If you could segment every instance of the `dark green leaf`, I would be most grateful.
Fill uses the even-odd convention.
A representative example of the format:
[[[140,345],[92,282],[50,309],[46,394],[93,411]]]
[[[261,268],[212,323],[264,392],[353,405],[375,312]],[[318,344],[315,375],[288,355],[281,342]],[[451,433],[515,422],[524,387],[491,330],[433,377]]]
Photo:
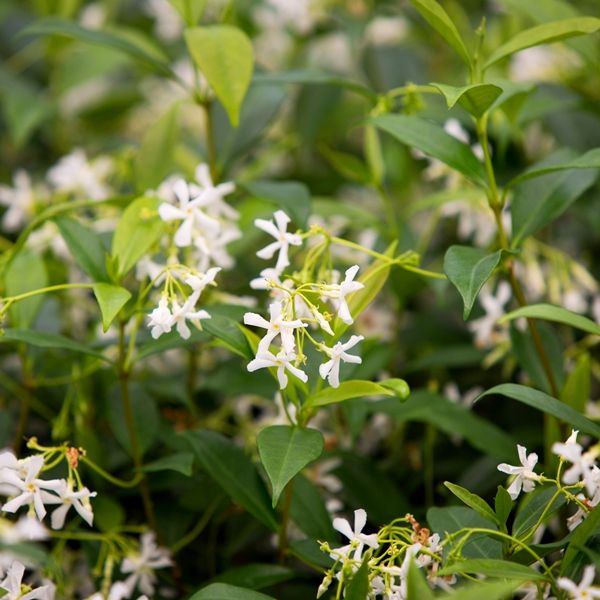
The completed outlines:
[[[356,181],[363,184],[367,184],[371,182],[372,178],[369,169],[361,159],[352,154],[331,149],[326,144],[321,144],[318,149],[333,169],[346,179]]]
[[[408,571],[407,581],[406,600],[435,600],[435,597],[423,573],[416,564],[414,560],[411,560]]]
[[[562,307],[548,304],[536,304],[523,307],[510,312],[500,318],[498,322],[502,323],[523,317],[548,320],[568,325],[594,335],[600,335],[600,326],[593,321],[583,316]]]
[[[490,255],[485,249],[464,246],[452,245],[446,252],[444,259],[444,271],[449,279],[459,292],[463,300],[464,306],[463,316],[465,320],[469,317],[475,301],[482,287],[491,276],[500,263],[503,251],[499,250]]]
[[[495,513],[483,498],[456,484],[447,481],[443,483],[452,493],[464,503],[485,518],[495,523],[500,524]]]
[[[497,519],[501,526],[505,526],[513,506],[513,502],[507,490],[503,486],[498,486],[497,492],[495,498],[495,512]]]
[[[575,366],[568,377],[561,393],[561,400],[578,412],[584,413],[591,391],[591,362],[589,353],[583,353],[578,358]]]
[[[239,504],[270,529],[276,531],[278,527],[274,512],[273,512],[267,491],[255,467],[245,453],[231,441],[219,433],[204,430],[184,433],[183,437],[190,443],[201,466],[225,491],[233,501]]]
[[[486,178],[484,169],[482,164],[473,153],[470,147],[447,133],[440,125],[416,116],[402,115],[382,115],[370,119],[369,122],[392,135],[403,143],[416,148],[429,155],[441,161],[461,173],[481,187],[487,187]]]
[[[275,599],[262,593],[236,586],[224,583],[213,583],[192,595],[188,600],[275,600]]]
[[[527,539],[534,533],[533,528],[538,522],[541,516],[545,515],[546,522],[559,508],[565,504],[565,500],[564,496],[560,494],[555,497],[556,493],[556,487],[546,487],[544,488],[539,488],[525,495],[524,500],[518,510],[513,524],[512,535],[520,539]]]
[[[586,542],[593,536],[597,536],[600,528],[600,507],[597,506],[588,514],[584,520],[572,533],[572,537],[562,560],[560,571],[561,576],[572,578],[576,575],[576,571],[578,554],[581,554],[581,548],[585,548]]]
[[[131,297],[131,293],[127,289],[114,285],[106,283],[94,283],[93,290],[101,310],[103,327],[104,332],[106,332],[115,318]]]
[[[274,564],[267,564],[253,563],[246,565],[233,568],[226,571],[214,578],[214,582],[224,583],[254,590],[270,587],[279,583],[292,579],[295,575],[294,571],[287,567]]]
[[[172,470],[180,473],[188,477],[192,475],[194,457],[192,453],[188,452],[181,452],[165,456],[152,462],[144,465],[143,470],[146,472],[155,472],[167,470]]]
[[[231,351],[243,358],[250,360],[255,356],[252,352],[241,329],[241,325],[236,321],[227,316],[218,313],[218,307],[213,305],[207,308],[212,317],[201,322],[203,330],[209,333],[219,340],[220,343]]]
[[[276,506],[281,494],[290,480],[306,466],[311,462],[317,459],[322,453],[324,441],[321,432],[315,429],[294,427],[283,425],[276,425],[261,430],[257,438],[258,449],[261,460],[272,486],[272,506]]]
[[[306,228],[308,219],[311,214],[311,200],[308,188],[302,183],[291,181],[275,181],[257,180],[250,182],[245,182],[241,184],[246,191],[255,197],[269,201],[276,205],[289,215],[297,226],[301,228]]]
[[[479,396],[478,400],[485,396],[496,394],[502,395],[516,400],[553,416],[570,425],[574,428],[584,433],[600,438],[600,426],[560,401],[538,390],[521,385],[513,384],[509,383],[496,386],[488,390]]]
[[[322,494],[310,480],[302,475],[297,475],[294,480],[292,500],[290,510],[292,518],[298,527],[311,538],[321,540],[335,540],[337,535],[332,526],[331,516],[327,510],[325,504]]]
[[[471,559],[454,563],[443,568],[438,571],[438,575],[441,576],[466,573],[471,574],[484,575],[488,577],[498,577],[508,579],[515,579],[527,581],[533,581],[546,579],[545,575],[534,570],[526,566],[505,560],[493,559]]]
[[[436,83],[431,83],[431,85],[439,90],[445,97],[448,108],[451,109],[457,103],[475,117],[481,117],[494,103],[502,93],[503,89],[497,85],[490,83],[483,83],[475,84],[459,87]]]
[[[369,584],[369,570],[368,559],[365,557],[361,565],[345,588],[345,600],[365,600],[368,596],[370,587]]]

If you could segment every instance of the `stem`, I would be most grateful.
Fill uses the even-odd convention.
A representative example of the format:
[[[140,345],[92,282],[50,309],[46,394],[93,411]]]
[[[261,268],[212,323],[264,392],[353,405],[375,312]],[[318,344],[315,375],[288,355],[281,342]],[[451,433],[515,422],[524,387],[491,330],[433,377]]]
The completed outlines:
[[[79,460],[88,466],[97,473],[112,484],[122,488],[131,488],[137,486],[143,477],[140,473],[136,474],[131,480],[124,480],[115,477],[106,471],[86,456],[81,456]]]
[[[177,553],[199,536],[206,527],[221,501],[221,497],[217,497],[209,506],[192,530],[190,531],[171,546],[171,551],[173,555]]]
[[[8,309],[11,304],[34,296],[65,289],[88,289],[93,288],[93,284],[77,283],[67,284],[58,284],[37,289],[13,296],[6,297],[3,299],[6,303],[2,310],[3,313]]]

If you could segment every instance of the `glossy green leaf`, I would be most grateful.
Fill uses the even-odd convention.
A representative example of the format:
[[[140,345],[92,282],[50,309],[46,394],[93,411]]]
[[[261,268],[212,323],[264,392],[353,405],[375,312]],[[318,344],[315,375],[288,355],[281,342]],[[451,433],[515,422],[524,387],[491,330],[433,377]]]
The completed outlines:
[[[496,577],[528,581],[545,580],[546,576],[524,565],[504,560],[496,559],[472,559],[468,560],[460,561],[444,567],[437,572],[441,576],[466,573],[471,574],[484,575],[488,577]]]
[[[576,575],[578,555],[583,555],[582,551],[589,539],[593,536],[597,536],[600,526],[600,507],[596,506],[576,528],[572,533],[572,536],[561,563],[560,572],[561,576],[572,578]]]
[[[485,582],[471,583],[438,597],[441,600],[483,600],[504,600],[510,596],[513,591],[522,584],[522,580],[514,580],[512,581]]]
[[[113,361],[99,352],[81,343],[61,335],[48,332],[25,329],[12,329],[8,328],[3,330],[2,334],[0,334],[0,343],[7,342],[22,342],[36,347],[61,349],[89,355],[103,360],[110,363]]]
[[[147,47],[134,41],[132,37],[116,32],[101,31],[96,29],[89,29],[82,27],[75,22],[57,17],[46,17],[37,21],[20,32],[20,35],[58,35],[81,41],[114,49],[124,53],[139,61],[152,70],[166,77],[173,77],[173,74],[167,62],[155,51],[151,53]]]
[[[122,287],[106,283],[95,283],[92,287],[101,311],[103,327],[104,332],[106,332],[120,311],[125,305],[131,297],[131,293]]]
[[[427,581],[423,572],[416,564],[414,560],[410,561],[406,583],[406,600],[435,600],[434,594]]]
[[[290,568],[275,564],[250,563],[239,567],[235,567],[224,572],[215,577],[214,581],[220,583],[224,583],[254,590],[258,590],[266,587],[270,587],[277,584],[291,579],[295,576],[295,572]]]
[[[252,44],[244,32],[237,28],[229,25],[214,25],[192,28],[185,31],[185,40],[189,51],[195,63],[200,69],[213,89],[217,97],[225,108],[234,127],[238,125],[241,106],[251,81],[254,61]]]
[[[593,17],[575,17],[542,24],[518,33],[507,42],[496,49],[484,64],[484,69],[520,50],[539,45],[560,41],[571,37],[593,33],[600,30],[600,19]]]
[[[416,148],[429,155],[441,161],[464,175],[482,188],[486,186],[486,178],[483,165],[468,145],[458,140],[446,132],[440,125],[416,116],[387,114],[369,119],[370,123],[392,135],[403,143]]]
[[[502,316],[498,321],[501,323],[524,317],[529,318],[541,319],[565,324],[593,335],[600,335],[600,326],[593,321],[579,314],[562,307],[548,304],[536,304],[523,307],[510,312]]]
[[[533,167],[525,172],[509,181],[504,187],[508,189],[526,180],[545,175],[553,172],[577,169],[600,169],[600,148],[595,148],[574,159],[562,163],[550,165],[543,167]]]
[[[169,470],[178,472],[187,477],[191,476],[193,469],[194,455],[189,452],[181,452],[165,456],[150,463],[144,465],[142,470],[146,472],[156,472]]]
[[[499,250],[491,254],[483,249],[466,246],[453,245],[447,249],[444,259],[444,271],[449,279],[459,292],[463,300],[464,306],[463,316],[465,320],[469,317],[476,299],[482,287],[491,276],[500,263],[503,251]]]
[[[597,424],[558,400],[538,390],[521,385],[508,383],[496,386],[488,390],[479,396],[478,400],[485,396],[496,394],[502,395],[516,400],[553,416],[570,425],[575,429],[593,436],[600,439],[600,425]]]
[[[323,450],[324,441],[321,432],[315,429],[295,427],[284,425],[276,425],[261,430],[257,438],[257,444],[260,458],[272,486],[272,506],[276,506],[281,494],[290,480],[306,466],[320,456]]]
[[[96,282],[106,281],[107,277],[106,269],[105,265],[107,252],[100,238],[92,229],[69,217],[59,217],[54,220],[58,227],[62,236],[78,265]]]
[[[239,322],[224,314],[219,314],[219,306],[212,305],[207,308],[211,318],[201,321],[202,329],[216,338],[220,344],[239,356],[245,359],[251,360],[254,356],[242,331]]]
[[[465,504],[477,512],[486,519],[499,524],[496,514],[483,498],[456,484],[447,481],[443,483],[451,492]]]
[[[213,583],[192,595],[188,600],[276,600],[272,597],[256,591],[224,583]]]
[[[275,181],[257,180],[250,182],[245,182],[240,185],[244,188],[252,195],[258,198],[266,200],[274,204],[279,208],[283,209],[298,227],[303,228],[307,226],[308,219],[312,212],[310,192],[305,184],[292,181]]]
[[[502,530],[504,531],[506,527],[506,523],[513,507],[513,501],[505,487],[498,486],[494,504],[497,521],[500,525]]]
[[[443,7],[435,0],[410,0],[413,5],[421,14],[425,19],[450,45],[459,55],[467,65],[471,64],[472,60],[463,40],[456,27]]]
[[[365,600],[368,596],[370,588],[369,581],[369,569],[368,560],[364,559],[359,569],[355,572],[350,581],[345,587],[345,594],[344,596],[345,600]]]
[[[395,396],[395,391],[378,383],[360,380],[349,380],[341,383],[338,388],[329,387],[324,389],[310,397],[306,402],[311,406],[322,406],[342,402],[349,399],[370,396]]]
[[[117,262],[117,271],[119,276],[124,276],[163,234],[165,224],[158,215],[158,207],[161,201],[157,198],[144,196],[135,200],[126,208],[117,225],[112,242],[112,256]]]
[[[222,487],[232,500],[243,507],[251,514],[271,530],[276,531],[278,526],[264,483],[260,478],[255,467],[243,451],[229,439],[216,432],[203,430],[184,433],[182,437],[189,442],[202,468]]]
[[[547,522],[554,512],[564,505],[566,501],[563,495],[559,495],[555,497],[556,489],[553,485],[552,487],[538,488],[524,496],[524,502],[520,505],[516,514],[512,529],[512,535],[520,539],[528,539],[534,532],[533,528],[538,522],[540,518],[544,515]]]
[[[475,117],[481,117],[494,103],[502,93],[503,89],[496,84],[488,83],[471,84],[466,86],[458,87],[436,83],[431,83],[431,85],[439,90],[445,98],[449,110],[458,103],[458,104]]]
[[[379,381],[378,384],[390,390],[398,397],[402,399],[406,399],[410,394],[410,389],[406,381],[402,379],[396,378],[392,378]]]
[[[145,133],[135,159],[134,165],[136,181],[138,191],[142,193],[147,190],[156,189],[172,170],[172,163],[178,136],[178,112],[179,104],[175,104],[164,113]]]

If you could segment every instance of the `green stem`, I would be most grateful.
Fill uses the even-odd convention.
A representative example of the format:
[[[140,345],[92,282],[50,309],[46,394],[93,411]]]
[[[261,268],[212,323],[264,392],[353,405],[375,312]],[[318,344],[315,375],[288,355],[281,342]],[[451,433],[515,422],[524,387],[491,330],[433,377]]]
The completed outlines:
[[[64,284],[60,284],[49,286],[26,292],[13,296],[9,296],[2,299],[6,303],[2,308],[2,312],[5,312],[11,304],[34,296],[67,289],[88,289],[93,288],[93,284],[79,283],[68,283]]]
[[[190,531],[171,546],[171,551],[173,555],[176,554],[186,546],[195,540],[204,530],[208,524],[211,518],[221,502],[221,498],[217,497],[209,506],[192,530]]]
[[[79,460],[88,466],[97,473],[112,484],[122,488],[132,488],[138,485],[143,477],[141,473],[136,474],[131,480],[123,480],[112,475],[86,456],[81,456]]]

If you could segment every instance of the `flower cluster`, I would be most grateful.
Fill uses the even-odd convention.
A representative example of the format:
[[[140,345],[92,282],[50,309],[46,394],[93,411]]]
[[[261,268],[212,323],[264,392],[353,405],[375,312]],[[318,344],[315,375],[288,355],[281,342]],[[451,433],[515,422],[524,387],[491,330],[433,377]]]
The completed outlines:
[[[271,260],[277,252],[276,266],[262,270],[260,277],[252,281],[250,285],[255,289],[270,290],[273,300],[269,307],[269,321],[257,313],[249,312],[244,315],[244,324],[266,330],[257,347],[256,358],[246,366],[250,372],[263,368],[275,368],[280,388],[285,389],[288,383],[287,371],[301,381],[306,382],[309,376],[297,366],[305,359],[301,348],[306,338],[327,358],[319,368],[320,377],[328,380],[332,387],[339,387],[340,362],[361,363],[361,357],[346,353],[364,338],[353,334],[346,342],[337,341],[333,346],[317,341],[308,331],[309,325],[330,337],[335,335],[330,323],[334,315],[326,307],[328,301],[339,319],[347,325],[354,323],[348,303],[348,296],[364,287],[362,283],[355,280],[360,267],[356,264],[346,270],[344,279],[339,283],[338,274],[329,270],[329,281],[314,282],[311,275],[315,271],[326,276],[326,270],[316,268],[316,262],[307,259],[303,271],[284,278],[284,270],[290,265],[289,252],[290,246],[302,246],[303,236],[299,233],[291,233],[286,230],[291,220],[285,212],[279,210],[274,213],[272,220],[256,219],[255,225],[276,239],[258,252],[257,257]],[[314,246],[312,256],[317,256],[321,246]],[[280,342],[275,351],[270,348],[274,342]]]

